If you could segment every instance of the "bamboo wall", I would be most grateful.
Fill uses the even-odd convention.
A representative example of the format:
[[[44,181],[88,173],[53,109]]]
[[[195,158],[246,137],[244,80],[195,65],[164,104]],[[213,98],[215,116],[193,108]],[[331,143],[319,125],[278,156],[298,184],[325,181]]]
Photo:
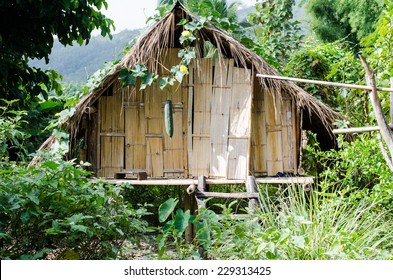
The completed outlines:
[[[212,178],[243,179],[250,174],[258,176],[274,175],[278,172],[296,172],[298,121],[293,100],[278,89],[262,89],[253,77],[252,70],[236,67],[233,59],[222,59],[220,62],[205,58],[195,60],[189,69],[188,79],[184,79],[182,86],[177,84],[162,92],[156,84],[142,91],[138,90],[139,86],[122,88],[120,82],[116,82],[106,95],[101,96],[98,101],[97,133],[92,133],[93,137],[97,137],[97,154],[96,161],[98,176],[111,178],[118,172],[136,173],[143,170],[151,178],[166,178],[194,177],[202,175]],[[171,99],[173,104],[174,133],[172,138],[167,137],[163,117],[163,105],[166,99]],[[168,75],[168,69],[179,63],[178,49],[169,49],[163,59],[159,75]]]
[[[254,97],[252,111],[252,121],[251,154],[250,152],[251,160],[251,173],[256,176],[275,176],[278,172],[289,173],[297,173],[298,141],[300,132],[299,123],[298,112],[295,108],[294,102],[289,95],[284,92],[280,89],[273,89],[261,88],[259,83],[255,82]]]

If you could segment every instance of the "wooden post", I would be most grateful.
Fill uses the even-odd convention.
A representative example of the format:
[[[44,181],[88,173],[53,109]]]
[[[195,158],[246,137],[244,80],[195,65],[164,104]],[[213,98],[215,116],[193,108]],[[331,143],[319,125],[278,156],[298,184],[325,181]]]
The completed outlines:
[[[255,178],[254,176],[247,176],[246,185],[247,193],[258,193],[258,190]],[[254,214],[256,209],[258,206],[258,199],[256,198],[249,198],[249,210],[251,214]]]
[[[183,187],[184,191],[184,205],[185,211],[190,210],[190,214],[195,216],[195,209],[196,211],[194,196],[193,194],[189,194],[187,190],[188,187],[186,186]],[[185,231],[185,241],[190,244],[195,236],[195,230],[194,225],[190,224],[189,225]]]
[[[393,151],[393,133],[388,124],[386,118],[382,109],[381,103],[378,96],[374,72],[368,64],[364,57],[361,55],[359,55],[362,64],[366,71],[366,75],[367,85],[372,88],[369,94],[370,99],[377,122],[380,129],[380,132],[387,146],[389,151],[390,157],[385,158],[389,167],[393,172],[393,165],[392,161]]]
[[[205,198],[198,198],[198,193],[201,192],[205,192],[209,189],[207,189],[206,180],[205,176],[198,176],[198,184],[196,192],[196,198],[198,206],[198,210],[202,208],[205,208],[206,206],[204,199]],[[202,259],[208,259],[207,254],[203,246],[200,246],[199,250],[198,251],[201,258]]]
[[[207,190],[206,180],[205,176],[198,176],[198,183],[196,197],[198,205],[198,209],[207,207],[206,206],[206,205],[203,198],[198,198],[198,192],[201,193],[206,192]]]

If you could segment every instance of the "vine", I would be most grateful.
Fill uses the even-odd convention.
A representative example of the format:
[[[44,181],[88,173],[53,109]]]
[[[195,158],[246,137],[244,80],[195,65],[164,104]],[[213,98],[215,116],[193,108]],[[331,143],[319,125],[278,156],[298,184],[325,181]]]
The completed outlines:
[[[180,36],[179,41],[183,47],[178,53],[178,57],[181,58],[180,63],[171,67],[169,76],[165,77],[161,77],[157,74],[149,72],[148,67],[143,64],[135,64],[131,69],[125,68],[120,71],[119,76],[123,87],[132,86],[136,86],[137,79],[140,78],[140,90],[143,90],[157,81],[161,91],[167,89],[167,99],[165,102],[164,115],[166,130],[169,137],[172,137],[173,133],[173,127],[172,104],[170,99],[173,93],[166,87],[173,86],[177,81],[178,85],[175,91],[177,91],[183,80],[184,76],[189,75],[189,66],[192,60],[196,58],[196,54],[195,47],[191,45],[196,39],[195,33],[203,27],[206,20],[205,18],[198,22],[190,22],[183,18],[177,25],[179,26],[183,26],[183,31]]]

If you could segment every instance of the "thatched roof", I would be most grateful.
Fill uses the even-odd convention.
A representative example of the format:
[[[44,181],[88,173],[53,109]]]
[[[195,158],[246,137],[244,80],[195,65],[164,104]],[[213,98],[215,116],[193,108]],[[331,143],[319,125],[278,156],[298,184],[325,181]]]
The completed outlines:
[[[192,14],[179,4],[177,4],[170,13],[150,27],[137,41],[133,47],[129,50],[118,64],[104,77],[99,86],[83,97],[76,106],[75,114],[71,119],[64,123],[65,127],[75,136],[81,120],[86,108],[88,108],[114,83],[118,80],[119,72],[125,67],[130,68],[136,64],[144,64],[148,67],[149,71],[154,73],[158,70],[160,58],[167,48],[174,47],[180,47],[178,40],[179,36],[182,31],[182,26],[176,26],[180,19],[186,18],[190,21],[198,21],[198,17]],[[223,31],[215,27],[211,24],[205,22],[205,26],[194,34],[197,38],[197,44],[195,45],[197,57],[203,57],[203,41],[209,41],[217,48],[219,59],[224,57],[233,58],[236,64],[248,68],[253,68],[256,73],[262,73],[272,75],[281,75],[278,71],[272,67],[259,56],[254,53]],[[332,122],[343,117],[331,109],[292,82],[278,80],[258,78],[262,87],[275,88],[279,88],[294,97],[299,110],[303,109],[308,111],[307,115],[311,118],[316,119],[323,126],[326,131],[331,132]]]

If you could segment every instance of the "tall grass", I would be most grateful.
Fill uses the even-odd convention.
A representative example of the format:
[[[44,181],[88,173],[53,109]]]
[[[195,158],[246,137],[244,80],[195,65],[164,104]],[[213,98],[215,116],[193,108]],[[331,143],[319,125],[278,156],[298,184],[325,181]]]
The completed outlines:
[[[222,219],[218,219],[208,210],[204,210],[210,215],[206,215],[207,228],[210,232],[210,239],[205,248],[211,259],[285,259],[298,260],[321,259],[393,259],[393,241],[392,220],[388,213],[380,210],[378,201],[371,201],[366,197],[345,197],[335,193],[305,192],[301,186],[293,186],[283,189],[276,189],[272,194],[272,188],[260,186],[260,197],[261,209],[254,220],[247,219],[234,221],[229,208],[223,211],[224,215]]]

